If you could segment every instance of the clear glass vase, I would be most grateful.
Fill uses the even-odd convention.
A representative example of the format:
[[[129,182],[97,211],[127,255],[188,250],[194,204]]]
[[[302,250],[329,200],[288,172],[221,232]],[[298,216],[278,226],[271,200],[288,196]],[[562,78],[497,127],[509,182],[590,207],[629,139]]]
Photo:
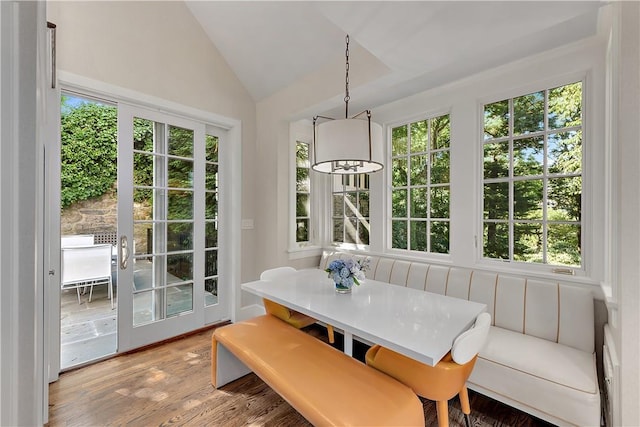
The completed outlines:
[[[338,293],[342,294],[346,294],[351,293],[351,287],[349,286],[345,286],[341,284],[335,283],[335,291]]]

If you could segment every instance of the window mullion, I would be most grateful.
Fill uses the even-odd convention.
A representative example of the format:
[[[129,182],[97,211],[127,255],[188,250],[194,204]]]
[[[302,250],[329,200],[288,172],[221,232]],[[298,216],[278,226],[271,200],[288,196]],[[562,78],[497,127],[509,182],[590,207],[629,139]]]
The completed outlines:
[[[510,99],[508,104],[509,114],[508,132],[509,136],[508,141],[508,154],[509,160],[508,187],[509,191],[508,198],[509,202],[508,207],[508,239],[509,261],[514,261],[515,234],[514,215],[515,196],[514,181],[514,119],[514,104],[513,99]]]

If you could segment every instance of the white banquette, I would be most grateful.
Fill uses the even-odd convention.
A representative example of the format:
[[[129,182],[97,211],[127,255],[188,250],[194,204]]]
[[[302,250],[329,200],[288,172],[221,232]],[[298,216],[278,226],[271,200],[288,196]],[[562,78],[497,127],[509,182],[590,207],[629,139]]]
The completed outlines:
[[[594,300],[590,290],[579,286],[498,273],[373,256],[368,256],[371,265],[365,276],[375,280],[484,303],[492,317],[492,325],[486,345],[480,353],[473,372],[468,381],[469,388],[557,425],[600,426],[601,413],[594,338]],[[353,257],[359,260],[365,256],[325,251],[318,267],[324,270],[330,261],[337,258]]]

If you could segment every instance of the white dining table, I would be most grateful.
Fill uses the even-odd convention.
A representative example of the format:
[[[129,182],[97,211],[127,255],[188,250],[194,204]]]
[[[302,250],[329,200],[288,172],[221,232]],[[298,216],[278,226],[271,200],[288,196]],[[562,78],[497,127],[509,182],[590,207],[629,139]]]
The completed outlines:
[[[306,269],[271,280],[261,280],[245,283],[240,286],[245,291],[276,302],[344,331],[344,352],[352,356],[354,336],[366,342],[378,344],[434,367],[449,351],[456,337],[473,325],[477,316],[486,310],[486,305],[479,303],[367,279],[360,286],[354,286],[350,294],[339,294],[325,272],[318,269]]]

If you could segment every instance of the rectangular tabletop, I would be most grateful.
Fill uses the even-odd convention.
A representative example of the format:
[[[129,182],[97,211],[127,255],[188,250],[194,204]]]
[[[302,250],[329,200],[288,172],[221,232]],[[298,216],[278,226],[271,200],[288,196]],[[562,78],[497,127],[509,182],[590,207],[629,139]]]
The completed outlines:
[[[356,336],[386,347],[427,364],[433,366],[450,350],[456,337],[471,326],[478,315],[486,310],[485,304],[445,296],[368,279],[359,286],[354,286],[351,294],[339,294],[335,292],[334,284],[324,271],[317,269],[308,269],[267,281],[261,280],[242,284],[243,290],[274,301],[345,331],[345,352],[350,353],[350,338]]]

